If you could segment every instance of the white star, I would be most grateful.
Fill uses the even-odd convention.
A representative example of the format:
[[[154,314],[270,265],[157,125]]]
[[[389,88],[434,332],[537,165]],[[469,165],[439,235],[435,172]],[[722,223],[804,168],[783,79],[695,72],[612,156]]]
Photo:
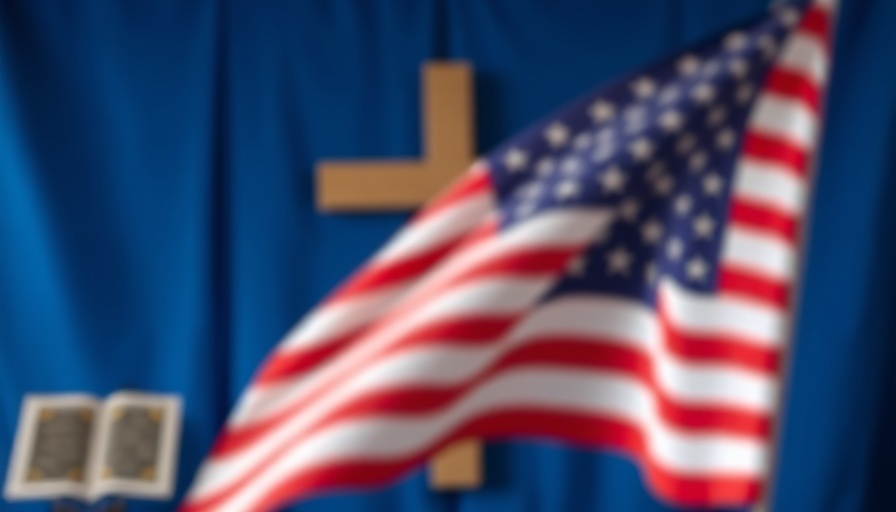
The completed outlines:
[[[528,153],[518,148],[513,148],[506,152],[504,159],[504,165],[511,173],[515,173],[524,169],[528,162]]]
[[[657,86],[653,80],[646,76],[642,76],[633,82],[631,85],[632,90],[636,97],[643,99],[650,98],[655,94]]]
[[[755,86],[751,83],[747,82],[742,84],[737,88],[736,93],[736,97],[737,101],[741,104],[745,104],[751,100],[755,91]]]
[[[632,254],[626,250],[624,246],[618,246],[606,254],[607,264],[607,274],[610,275],[620,274],[626,276],[629,274],[631,265],[633,261]]]
[[[568,141],[570,133],[567,127],[559,122],[554,122],[545,130],[544,135],[545,137],[553,148],[558,148],[564,146]]]
[[[605,128],[596,133],[595,140],[597,145],[592,154],[592,161],[599,163],[608,159],[613,155],[615,148],[615,132],[610,128]]]
[[[627,178],[623,173],[618,166],[612,166],[603,172],[598,178],[598,180],[602,187],[602,193],[606,195],[607,194],[618,193],[622,192],[626,184]]]
[[[721,69],[721,63],[716,59],[711,59],[706,62],[701,70],[701,75],[706,78],[711,78],[718,74]]]
[[[592,134],[586,131],[580,133],[574,137],[573,142],[573,147],[575,150],[582,151],[586,149],[591,145],[592,141]]]
[[[613,154],[613,146],[609,145],[600,145],[591,153],[591,160],[595,163],[600,163],[604,162],[610,158]]]
[[[587,258],[585,254],[583,254],[575,258],[570,261],[567,267],[567,274],[574,276],[582,276],[585,272],[587,264]]]
[[[536,172],[540,177],[545,177],[550,174],[553,170],[555,165],[554,161],[551,157],[545,156],[538,160],[535,166]]]
[[[645,181],[649,183],[654,183],[658,179],[662,177],[664,173],[666,168],[665,164],[661,161],[657,161],[650,166],[645,174]]]
[[[737,141],[737,137],[735,131],[730,128],[724,128],[717,134],[716,139],[716,146],[721,150],[729,150],[733,148]]]
[[[715,222],[712,216],[705,212],[695,218],[693,222],[693,229],[697,238],[711,239],[715,230]]]
[[[679,86],[674,83],[670,83],[661,90],[659,97],[659,103],[662,105],[669,105],[675,102],[679,99],[681,95],[681,91]]]
[[[688,54],[679,59],[676,64],[676,67],[679,73],[684,76],[691,76],[699,70],[700,64],[700,59],[691,54]]]
[[[670,194],[673,190],[675,186],[675,181],[673,177],[668,175],[661,175],[653,184],[653,191],[655,195],[662,196],[666,196]]]
[[[704,178],[703,185],[704,193],[708,196],[717,196],[721,195],[724,185],[724,181],[717,173],[711,173]]]
[[[629,147],[629,150],[635,160],[639,162],[648,160],[653,154],[654,148],[651,142],[646,138],[641,137],[632,142]]]
[[[625,129],[628,134],[634,134],[643,130],[647,124],[648,114],[646,107],[635,105],[625,110],[623,116],[625,125]]]
[[[523,200],[532,200],[538,197],[542,192],[542,186],[537,182],[530,182],[523,186],[518,189],[516,193],[517,197]]]
[[[691,258],[686,265],[686,273],[688,278],[692,281],[704,281],[709,273],[709,267],[705,260],[698,256]]]
[[[723,43],[726,49],[730,51],[739,51],[745,48],[747,44],[748,40],[747,36],[743,32],[737,31],[733,31],[726,36]]]
[[[662,129],[667,132],[673,133],[680,130],[684,123],[684,119],[681,113],[673,109],[665,112],[660,116],[659,123]]]
[[[663,225],[655,219],[651,219],[642,225],[640,230],[643,243],[649,245],[654,245],[660,241],[664,233]]]
[[[589,108],[589,114],[594,123],[602,123],[611,120],[615,115],[615,108],[612,103],[602,99],[599,99],[592,103]]]
[[[595,135],[595,140],[597,144],[610,145],[614,144],[616,140],[616,136],[615,131],[611,128],[601,128]]]
[[[772,58],[775,54],[777,50],[777,43],[774,37],[769,34],[765,34],[758,39],[758,45],[761,51],[764,60],[768,60]]]
[[[655,262],[651,262],[645,266],[644,272],[644,276],[646,281],[648,285],[652,286],[656,282],[659,277],[659,271],[657,266]]]
[[[688,195],[683,193],[677,196],[673,204],[673,208],[676,214],[683,216],[688,214],[691,210],[693,203],[693,199]]]
[[[697,139],[693,134],[689,133],[685,133],[677,138],[675,149],[676,153],[680,155],[684,155],[688,153],[693,150],[697,143]]]
[[[710,84],[706,82],[701,82],[694,87],[691,94],[692,98],[699,104],[704,105],[709,103],[715,98],[716,92],[715,88]]]
[[[692,153],[688,161],[688,166],[691,171],[696,173],[702,171],[705,167],[707,163],[708,159],[706,152],[702,151],[699,151]]]
[[[561,167],[561,172],[566,175],[574,175],[579,173],[582,169],[583,165],[580,159],[574,156],[570,156],[563,160]]]
[[[749,71],[749,66],[748,62],[744,59],[739,57],[731,60],[728,65],[728,69],[732,76],[736,78],[744,78]]]
[[[795,25],[800,19],[800,15],[799,11],[795,8],[791,7],[777,6],[776,15],[780,22],[786,26],[791,27]]]
[[[666,245],[666,254],[669,259],[674,261],[680,259],[684,251],[684,247],[683,243],[680,239],[676,237],[671,237],[668,241]]]
[[[515,211],[517,217],[525,217],[529,215],[534,212],[538,204],[534,202],[523,202],[518,205]]]
[[[638,200],[634,198],[629,198],[622,202],[619,208],[621,218],[629,222],[636,222],[640,208],[640,204]]]
[[[560,200],[566,200],[578,196],[580,189],[579,184],[574,180],[563,180],[557,184],[554,190],[555,197]]]
[[[727,109],[723,106],[719,105],[712,108],[707,115],[706,123],[711,127],[716,127],[720,125],[726,119],[727,115]]]

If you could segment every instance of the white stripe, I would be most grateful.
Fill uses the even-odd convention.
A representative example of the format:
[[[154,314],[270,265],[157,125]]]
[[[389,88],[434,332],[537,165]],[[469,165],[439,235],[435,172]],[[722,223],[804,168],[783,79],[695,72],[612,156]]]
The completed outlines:
[[[584,244],[605,228],[612,216],[608,211],[594,209],[570,210],[565,209],[544,214],[527,222],[519,224],[501,235],[487,239],[451,259],[432,273],[414,290],[408,292],[408,303],[415,304],[414,292],[426,293],[427,288],[441,286],[449,283],[461,273],[493,258],[533,248],[574,247]],[[278,384],[256,387],[250,387],[231,419],[234,425],[240,425],[246,422],[263,421],[283,408],[302,392],[296,385],[307,376],[286,379]],[[416,310],[409,321],[401,323],[406,331],[431,319]],[[329,329],[338,330],[343,328],[336,320],[345,320],[347,324],[352,324],[352,320],[332,315],[327,318],[335,321],[325,324]],[[519,309],[525,306],[516,306],[518,300],[534,301],[535,297],[525,293],[504,304]],[[458,288],[465,298],[459,299],[474,305],[481,301],[475,291],[469,299],[462,286]],[[485,304],[474,311],[487,314],[500,304]],[[451,291],[439,299],[437,303],[450,302]],[[488,282],[490,278],[477,278],[479,283]],[[516,279],[515,288],[525,279]],[[314,331],[315,335],[320,336],[320,332]],[[385,331],[395,336],[399,334]],[[553,282],[555,278],[551,277],[549,282]],[[539,284],[545,280],[538,279]],[[456,315],[458,310],[450,313]]]
[[[826,82],[828,67],[828,58],[822,41],[816,36],[810,33],[797,31],[787,41],[777,63],[781,67],[786,70],[799,73],[805,76],[821,88]]]
[[[790,142],[798,144],[803,150],[814,146],[817,122],[815,114],[801,101],[771,92],[766,91],[761,94],[751,115],[750,122],[750,131],[758,131],[769,135],[781,137]]]
[[[525,339],[550,335],[591,336],[614,339],[621,343],[644,348],[650,354],[667,357],[667,351],[664,346],[662,325],[649,307],[639,301],[586,295],[559,298],[541,307],[517,328],[512,337]],[[736,336],[741,342],[764,348],[775,348],[785,327],[784,313],[731,297],[697,298],[699,294],[685,291],[665,279],[660,291],[663,309],[677,329],[695,335],[710,334]]]
[[[290,353],[319,346],[324,342],[362,328],[388,310],[408,288],[408,284],[397,284],[397,285],[360,294],[351,298],[332,303],[326,303],[320,308],[311,312],[308,317],[297,324],[286,336],[279,346],[278,351],[284,353]]]
[[[722,256],[722,266],[730,264],[739,268],[755,272],[787,284],[793,276],[795,258],[795,250],[792,244],[774,236],[767,235],[753,229],[733,224],[728,227],[723,243]]]
[[[641,382],[624,376],[571,370],[526,369],[509,372],[481,385],[450,407],[431,414],[400,417],[382,415],[343,422],[290,445],[290,449],[268,464],[243,488],[216,510],[240,512],[254,509],[257,502],[279,483],[297,474],[317,466],[342,462],[398,460],[418,453],[471,418],[485,414],[521,408],[579,414],[591,414],[609,418],[637,427],[644,434],[649,455],[660,467],[684,477],[711,477],[721,474],[760,478],[767,464],[767,450],[762,440],[736,436],[688,434],[669,428],[660,417],[655,397]],[[220,476],[206,470],[201,472],[190,496],[194,500],[203,497],[206,483]]]
[[[410,224],[399,232],[391,241],[373,257],[373,261],[377,263],[391,262],[409,258],[452,240],[457,239],[468,233],[485,218],[493,205],[492,195],[488,190],[474,194],[443,210]]]
[[[660,302],[672,325],[681,330],[696,334],[722,334],[733,335],[761,346],[776,347],[782,343],[782,337],[788,330],[788,314],[783,310],[733,296],[723,295],[709,295],[689,291],[670,279],[663,279],[659,289]]]
[[[736,171],[732,194],[733,198],[741,198],[757,204],[769,206],[790,214],[796,218],[802,217],[806,199],[806,181],[784,167],[769,161],[753,159],[747,156],[742,156],[740,160]]]

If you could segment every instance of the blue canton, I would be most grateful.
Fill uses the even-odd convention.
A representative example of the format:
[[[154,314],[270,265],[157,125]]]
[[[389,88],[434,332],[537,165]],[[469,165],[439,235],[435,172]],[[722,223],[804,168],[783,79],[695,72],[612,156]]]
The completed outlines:
[[[571,293],[613,294],[641,299],[654,305],[657,280],[665,274],[692,290],[707,292],[714,290],[724,223],[727,217],[730,186],[747,116],[773,60],[796,17],[794,9],[782,8],[779,13],[757,24],[731,31],[687,54],[668,59],[588,95],[494,151],[487,159],[493,176],[504,226],[514,225],[549,209],[586,206],[608,207],[617,213],[609,231],[575,260],[550,297]]]

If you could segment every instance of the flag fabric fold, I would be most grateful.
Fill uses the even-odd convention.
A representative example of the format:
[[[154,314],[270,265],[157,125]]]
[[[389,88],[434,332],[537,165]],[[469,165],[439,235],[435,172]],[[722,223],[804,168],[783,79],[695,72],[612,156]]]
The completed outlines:
[[[764,18],[590,93],[482,158],[449,190],[426,207],[373,258],[291,331],[266,361],[236,407],[180,509],[185,512],[270,510],[312,495],[343,489],[388,484],[452,441],[465,437],[537,436],[626,453],[640,466],[648,487],[662,500],[685,506],[751,505],[760,495],[769,469],[782,357],[790,330],[792,299],[831,48],[834,2],[825,0],[799,7],[780,4]]]

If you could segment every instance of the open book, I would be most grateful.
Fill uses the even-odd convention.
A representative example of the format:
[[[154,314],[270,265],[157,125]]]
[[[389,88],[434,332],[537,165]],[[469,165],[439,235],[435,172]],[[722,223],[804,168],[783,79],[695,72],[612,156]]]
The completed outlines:
[[[175,396],[125,392],[116,392],[104,400],[86,394],[26,395],[24,401],[7,477],[5,499],[49,499],[67,497],[90,502],[109,495],[138,498],[167,499],[173,494],[181,418],[181,400]]]

